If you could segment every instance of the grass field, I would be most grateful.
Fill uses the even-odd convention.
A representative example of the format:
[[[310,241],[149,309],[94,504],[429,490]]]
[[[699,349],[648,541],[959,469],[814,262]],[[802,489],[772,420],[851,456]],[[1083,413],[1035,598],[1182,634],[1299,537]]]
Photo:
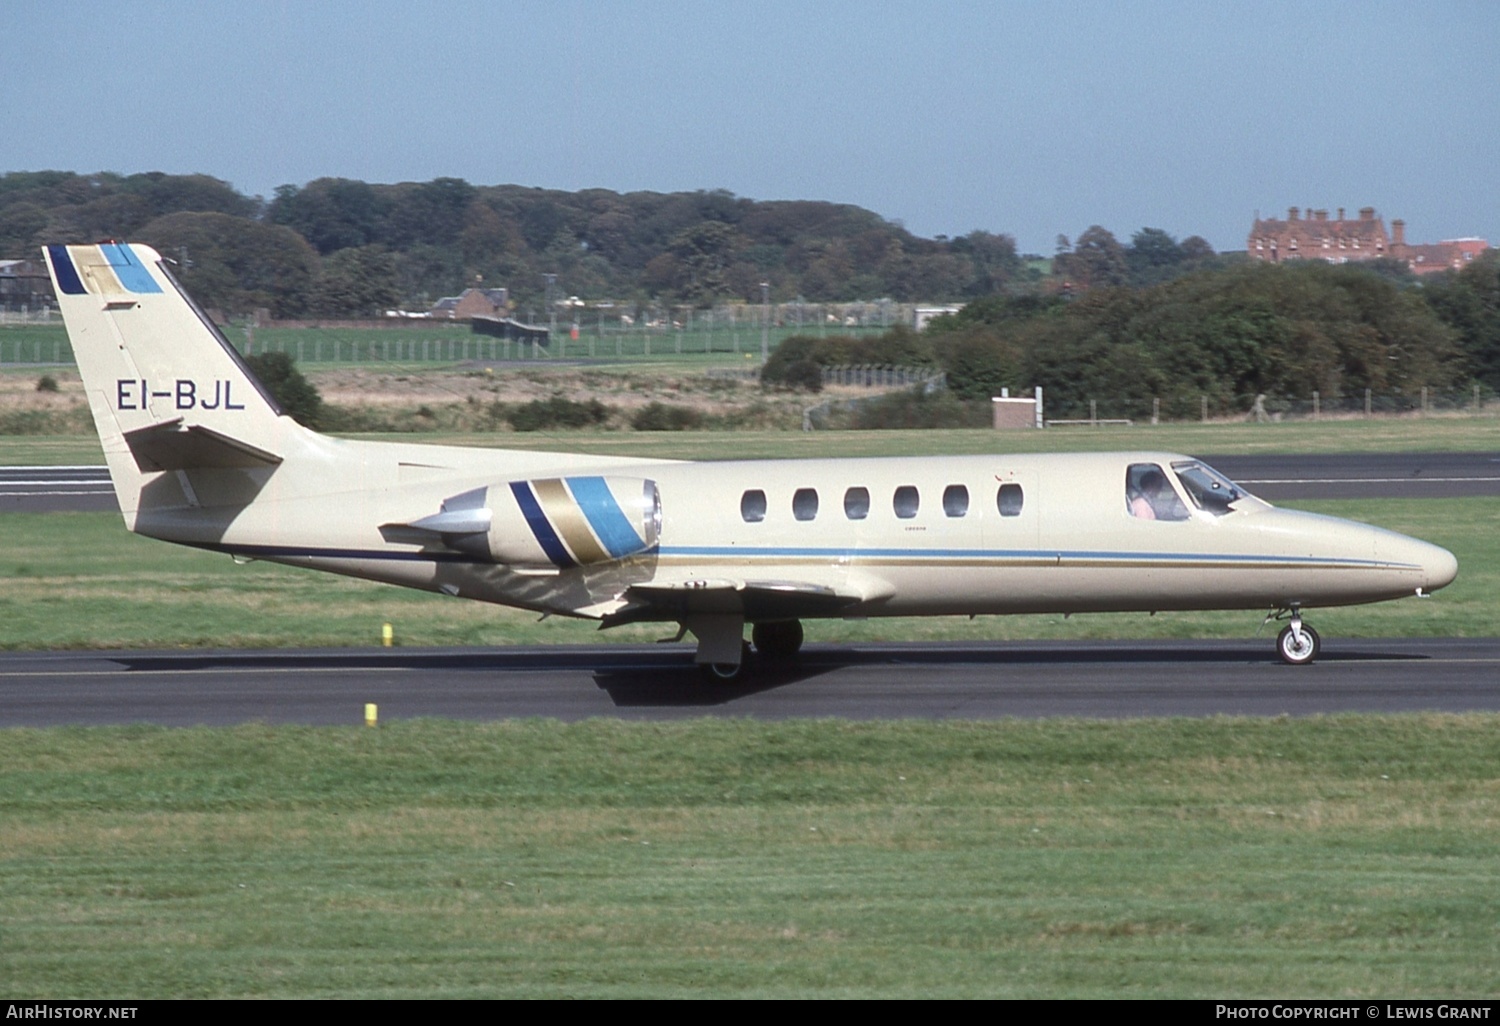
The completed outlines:
[[[1500,993],[1498,717],[1478,715],[1246,720],[889,723],[702,721],[671,724],[410,721],[385,728],[86,729],[6,732],[0,758],[0,980],[11,997],[1089,997],[1485,997]]]
[[[760,324],[742,320],[737,324],[703,322],[701,317],[692,327],[620,330],[611,325],[602,331],[595,323],[585,323],[578,339],[571,339],[567,326],[561,323],[549,346],[535,347],[474,334],[466,323],[393,327],[257,328],[250,337],[242,326],[230,325],[224,333],[237,347],[258,352],[279,351],[290,353],[306,371],[341,363],[438,364],[470,360],[540,363],[575,361],[667,361],[704,366],[741,366],[748,356],[758,363],[761,351]],[[0,325],[0,365],[72,364],[74,360],[65,329],[60,322],[46,325]],[[881,327],[858,328],[834,327],[809,323],[799,332],[816,336],[879,334]],[[800,330],[794,324],[770,328],[766,335],[771,348]]]
[[[576,431],[383,435],[354,436],[438,444],[693,459],[802,458],[841,456],[955,455],[1012,452],[1051,452],[1150,449],[1202,454],[1500,451],[1500,417],[1436,417],[1432,418],[1386,418],[1288,422],[1273,424],[1224,423],[1054,428],[1046,431],[924,430],[799,432],[767,431],[606,432]],[[61,465],[102,464],[103,455],[93,436],[0,435],[0,465]]]

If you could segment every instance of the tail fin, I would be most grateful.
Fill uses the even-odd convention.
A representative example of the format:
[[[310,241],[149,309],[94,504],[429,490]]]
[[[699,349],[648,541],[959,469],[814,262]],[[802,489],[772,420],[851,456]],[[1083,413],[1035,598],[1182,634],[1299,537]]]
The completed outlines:
[[[233,347],[181,288],[155,251],[143,245],[104,243],[93,245],[50,245],[45,250],[60,307],[125,519],[132,529],[145,487],[165,472],[199,468],[274,467],[303,432],[253,376]],[[195,504],[185,484],[187,504]]]

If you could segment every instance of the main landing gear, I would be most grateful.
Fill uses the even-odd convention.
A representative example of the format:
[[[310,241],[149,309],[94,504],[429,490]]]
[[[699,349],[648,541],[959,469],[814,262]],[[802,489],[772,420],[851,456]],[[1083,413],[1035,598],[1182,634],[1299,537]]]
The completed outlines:
[[[751,635],[754,646],[754,653],[762,662],[785,663],[795,659],[804,641],[804,630],[799,620],[786,620],[757,623],[753,625]],[[726,644],[728,638],[720,637],[711,642],[716,645],[711,655],[703,638],[709,634],[709,625],[701,623],[699,667],[704,679],[713,683],[730,683],[742,681],[749,675],[752,652],[750,642],[740,641],[740,658],[738,662],[730,662],[723,659],[721,654],[733,653],[733,648]]]
[[[781,660],[788,660],[797,656],[804,639],[804,631],[800,621],[796,620],[755,623],[752,629],[752,640],[757,653],[767,658]]]
[[[1292,606],[1289,612],[1290,619],[1277,638],[1277,651],[1280,658],[1289,665],[1305,665],[1314,661],[1320,650],[1321,640],[1319,634],[1311,627],[1302,622],[1299,606]]]

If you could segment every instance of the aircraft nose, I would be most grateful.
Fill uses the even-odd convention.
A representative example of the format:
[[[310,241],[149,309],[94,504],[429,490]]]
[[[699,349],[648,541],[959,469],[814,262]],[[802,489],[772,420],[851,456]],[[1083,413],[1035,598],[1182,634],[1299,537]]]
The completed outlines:
[[[1456,579],[1458,568],[1457,558],[1449,551],[1439,546],[1423,543],[1427,553],[1422,562],[1426,582],[1425,589],[1431,591],[1444,587]]]
[[[1457,559],[1450,551],[1437,545],[1402,535],[1383,532],[1377,541],[1377,552],[1380,559],[1421,567],[1422,590],[1429,592],[1445,587],[1456,578],[1458,570]]]

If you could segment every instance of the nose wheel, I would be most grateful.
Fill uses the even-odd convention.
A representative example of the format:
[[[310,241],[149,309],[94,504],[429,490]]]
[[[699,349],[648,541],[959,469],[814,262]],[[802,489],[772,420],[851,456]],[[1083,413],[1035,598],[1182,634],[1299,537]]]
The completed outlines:
[[[1321,639],[1317,632],[1311,627],[1303,623],[1299,614],[1295,609],[1288,624],[1280,633],[1277,640],[1277,652],[1282,661],[1290,665],[1304,665],[1313,662],[1320,651]]]

